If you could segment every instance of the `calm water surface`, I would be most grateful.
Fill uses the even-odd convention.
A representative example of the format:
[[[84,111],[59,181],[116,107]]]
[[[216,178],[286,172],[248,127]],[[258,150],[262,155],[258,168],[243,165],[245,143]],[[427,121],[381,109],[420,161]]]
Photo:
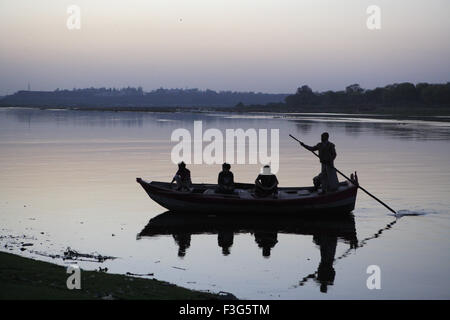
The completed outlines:
[[[118,258],[100,263],[78,260],[83,269],[106,267],[112,273],[154,274],[156,278],[194,289],[230,292],[244,299],[449,299],[450,235],[450,124],[445,122],[348,118],[344,115],[286,116],[174,113],[91,112],[14,109],[0,109],[0,250],[65,265],[73,262],[49,256],[62,254],[68,247],[83,253],[97,253]],[[318,143],[321,131],[328,131],[337,147],[336,167],[347,173],[358,171],[360,183],[404,215],[397,220],[383,207],[363,193],[359,192],[354,216],[342,221],[285,221],[273,219],[261,224],[237,220],[237,226],[229,228],[212,215],[198,221],[193,218],[180,229],[154,229],[148,220],[155,217],[164,224],[167,214],[161,216],[166,210],[152,201],[135,181],[136,176],[151,180],[170,180],[176,169],[170,160],[172,130],[178,128],[192,129],[194,120],[202,120],[204,129],[251,128],[280,130],[280,169],[277,175],[281,186],[311,185],[311,179],[319,171],[319,162],[287,137],[290,133],[310,144]],[[220,165],[190,165],[193,181],[215,183]],[[236,181],[253,182],[261,165],[232,165]],[[368,290],[366,268],[375,264],[381,268],[381,290]],[[176,217],[171,223],[184,223]],[[33,246],[22,247],[23,242]]]

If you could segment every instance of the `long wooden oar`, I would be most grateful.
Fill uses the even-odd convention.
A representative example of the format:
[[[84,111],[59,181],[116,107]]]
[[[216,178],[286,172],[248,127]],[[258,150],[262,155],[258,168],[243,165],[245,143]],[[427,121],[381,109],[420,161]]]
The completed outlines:
[[[357,187],[363,191],[377,201],[388,209],[396,215],[397,215],[396,211],[391,208],[386,204],[368,191],[364,188],[357,184]],[[352,180],[336,168],[334,166],[334,168],[338,173],[351,182],[354,183]],[[290,134],[289,135],[289,136],[301,144],[302,144],[302,142]],[[317,157],[319,157],[319,155],[313,151],[310,150],[306,148],[309,152],[310,151]]]

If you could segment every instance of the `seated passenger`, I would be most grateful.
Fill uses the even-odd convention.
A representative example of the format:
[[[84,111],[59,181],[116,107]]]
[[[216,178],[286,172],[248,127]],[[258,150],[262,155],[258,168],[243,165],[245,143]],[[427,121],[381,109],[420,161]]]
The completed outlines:
[[[234,176],[230,169],[231,168],[230,164],[226,163],[225,162],[222,166],[222,171],[219,173],[218,178],[218,187],[216,191],[218,193],[224,193],[229,194],[234,192]]]
[[[176,190],[181,191],[190,191],[190,189],[192,185],[190,172],[191,171],[186,168],[186,163],[182,162],[178,164],[178,170],[175,175],[172,181],[171,180],[171,185],[175,180],[176,184]]]
[[[263,171],[261,175],[260,173],[255,181],[255,194],[259,197],[266,197],[272,195],[276,195],[277,193],[277,188],[279,181],[278,183],[277,177],[273,174],[271,172],[270,166],[266,164],[263,168]]]

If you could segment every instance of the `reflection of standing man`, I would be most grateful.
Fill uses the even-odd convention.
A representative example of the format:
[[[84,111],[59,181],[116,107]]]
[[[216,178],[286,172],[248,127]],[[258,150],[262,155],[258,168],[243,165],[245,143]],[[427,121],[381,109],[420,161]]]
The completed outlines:
[[[335,258],[335,254],[337,245],[337,237],[324,234],[318,234],[313,236],[313,240],[316,244],[320,246],[321,260],[317,272],[317,276],[316,280],[320,283],[320,291],[326,294],[328,285],[333,285],[335,277],[335,271],[333,267],[333,263]]]
[[[322,185],[322,193],[334,191],[338,188],[339,183],[336,171],[334,167],[334,161],[336,157],[336,152],[334,144],[328,141],[330,135],[325,131],[321,136],[321,142],[314,146],[310,146],[303,144],[305,143],[300,142],[302,146],[311,151],[319,151],[319,157],[321,164],[321,173],[313,179],[314,185],[317,189]]]

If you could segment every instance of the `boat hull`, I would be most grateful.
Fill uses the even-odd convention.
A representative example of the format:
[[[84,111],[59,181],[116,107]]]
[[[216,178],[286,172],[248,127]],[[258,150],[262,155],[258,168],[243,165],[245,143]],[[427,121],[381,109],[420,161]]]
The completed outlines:
[[[245,197],[240,194],[234,195],[227,195],[211,193],[207,193],[201,190],[214,189],[215,185],[209,185],[201,184],[193,185],[195,191],[191,192],[183,192],[172,190],[170,184],[161,182],[147,182],[137,177],[137,181],[151,198],[163,207],[171,211],[178,212],[200,213],[207,214],[250,214],[254,213],[261,214],[273,214],[278,212],[286,214],[348,213],[354,209],[356,200],[357,190],[357,186],[351,183],[341,183],[338,191],[321,195],[316,192],[312,192],[312,187],[298,188],[280,188],[280,195],[286,194],[287,196],[275,198],[273,197],[259,198],[249,195],[252,185],[246,184],[236,184],[244,191]],[[288,195],[294,191],[300,194],[302,192],[307,195],[291,196]]]

